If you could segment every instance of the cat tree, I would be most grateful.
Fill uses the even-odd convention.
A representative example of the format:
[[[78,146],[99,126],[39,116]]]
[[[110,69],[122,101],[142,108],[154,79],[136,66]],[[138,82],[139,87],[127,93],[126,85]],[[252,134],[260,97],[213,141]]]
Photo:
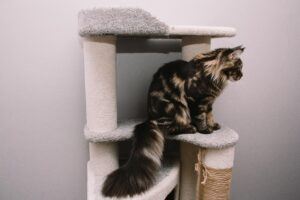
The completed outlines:
[[[88,163],[88,200],[112,199],[101,196],[101,188],[107,174],[118,168],[118,141],[126,140],[131,138],[134,125],[140,122],[136,119],[117,123],[116,88],[116,45],[118,37],[123,37],[172,38],[182,39],[182,56],[183,60],[189,60],[199,53],[209,51],[211,38],[220,37],[230,37],[235,35],[235,29],[224,27],[180,26],[170,26],[160,21],[144,10],[136,8],[99,8],[101,9],[84,10],[79,13],[79,33],[82,37],[84,58],[85,73],[86,107],[87,122],[84,132],[86,138],[89,142],[90,159]],[[198,134],[188,134],[176,136],[168,139],[180,141],[180,162],[171,162],[163,165],[154,187],[142,194],[122,199],[157,200],[163,200],[172,190],[176,189],[176,199],[187,200],[199,199],[203,200],[228,199],[229,195],[231,178],[231,170],[233,166],[234,152],[234,146],[238,140],[238,134],[229,128],[223,126],[223,128],[209,135]]]

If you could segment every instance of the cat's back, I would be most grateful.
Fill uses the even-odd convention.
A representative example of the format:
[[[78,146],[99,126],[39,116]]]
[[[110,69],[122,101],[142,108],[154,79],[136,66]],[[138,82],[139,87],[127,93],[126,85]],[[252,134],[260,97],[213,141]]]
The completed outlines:
[[[176,92],[180,92],[182,90],[186,80],[191,77],[195,74],[195,67],[192,62],[188,62],[183,60],[177,60],[165,64],[158,69],[157,71],[153,76],[153,78],[149,88],[149,93],[154,92],[158,92],[166,94],[176,93]],[[179,91],[179,87],[180,87],[180,91]]]
[[[160,77],[165,79],[168,80],[172,79],[173,76],[176,75],[181,78],[184,79],[188,78],[193,72],[194,72],[193,67],[189,62],[182,60],[176,60],[165,64],[157,70],[157,71],[154,75],[154,80]]]

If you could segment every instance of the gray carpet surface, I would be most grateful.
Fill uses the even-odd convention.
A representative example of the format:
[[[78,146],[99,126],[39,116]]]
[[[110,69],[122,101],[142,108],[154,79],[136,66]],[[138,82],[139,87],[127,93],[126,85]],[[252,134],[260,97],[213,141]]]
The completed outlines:
[[[98,8],[100,9],[85,10],[81,11],[78,16],[79,22],[79,34],[82,36],[105,35],[167,35],[169,27],[164,23],[160,21],[154,17],[148,12],[142,9],[138,8]]]
[[[233,146],[238,142],[239,137],[237,133],[233,130],[221,124],[222,128],[221,129],[213,132],[214,133],[208,134],[195,133],[193,134],[183,134],[176,136],[169,137],[168,139],[182,141],[190,143],[200,147],[209,148],[220,149],[228,147]],[[135,125],[144,121],[140,119],[132,119],[128,120],[122,121],[118,123],[118,128],[112,131],[99,133],[100,132],[94,132],[85,127],[84,133],[87,140],[93,142],[104,142],[121,141],[129,139],[133,136],[133,130]]]

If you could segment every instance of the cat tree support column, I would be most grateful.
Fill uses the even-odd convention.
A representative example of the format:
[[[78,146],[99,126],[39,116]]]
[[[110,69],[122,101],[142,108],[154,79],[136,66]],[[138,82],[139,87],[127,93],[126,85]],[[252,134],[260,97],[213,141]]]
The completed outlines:
[[[225,200],[229,198],[230,182],[231,178],[231,169],[233,165],[234,151],[234,147],[231,147],[223,149],[213,149],[207,148],[205,149],[185,142],[181,142],[180,148],[181,154],[181,165],[180,188],[180,199],[185,200],[193,200],[197,199],[206,200],[223,199]],[[200,36],[186,36],[182,38],[182,56],[183,60],[189,61],[195,56],[200,53],[205,52],[210,50],[210,44],[211,38],[207,36],[206,37]],[[230,179],[226,182],[228,187],[224,187],[222,184],[220,189],[218,182],[212,182],[209,176],[209,169],[217,170],[216,172],[220,171],[222,173],[224,172],[219,170],[224,170],[229,169],[230,173],[225,174],[230,177]],[[200,166],[199,174],[195,171],[195,163],[199,164],[196,166]],[[207,167],[207,171],[203,175],[203,166]],[[200,184],[200,180],[201,181],[206,183],[204,184]],[[198,179],[198,175],[202,175]],[[207,180],[205,182],[204,178]]]
[[[199,147],[193,145],[185,142],[180,142],[181,161],[181,165],[180,188],[180,200],[196,200],[196,193],[197,175],[194,169],[194,165],[197,161],[197,155]],[[186,36],[182,38],[182,59],[188,61],[192,59],[196,55],[202,52],[209,51],[210,49],[210,37],[196,36]]]
[[[93,37],[87,37],[83,39],[84,62],[85,70],[86,109],[87,127],[85,127],[91,131],[98,132],[108,132],[117,128],[116,88],[116,36],[97,36]],[[95,174],[98,177],[103,177],[118,167],[117,143],[110,142],[98,143],[89,142],[90,160],[88,165],[97,166]],[[91,195],[96,192],[90,191],[93,187],[88,187],[89,199],[96,199]],[[89,180],[89,183],[93,183],[93,180]],[[88,178],[95,177],[88,175]]]

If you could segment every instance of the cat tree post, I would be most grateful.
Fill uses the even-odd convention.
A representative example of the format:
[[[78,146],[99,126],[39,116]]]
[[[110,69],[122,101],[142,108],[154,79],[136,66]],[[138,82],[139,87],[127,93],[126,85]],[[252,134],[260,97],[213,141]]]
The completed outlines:
[[[229,200],[230,196],[231,179],[232,175],[232,170],[234,158],[234,146],[221,149],[207,149],[201,148],[199,151],[198,158],[199,158],[197,166],[199,168],[196,170],[200,170],[204,173],[201,174],[201,182],[203,182],[198,189],[198,199],[205,200],[216,200],[220,199]]]
[[[181,142],[180,148],[181,156],[181,165],[180,188],[180,199],[189,200],[199,199],[204,200],[224,199],[225,200],[229,198],[231,175],[231,168],[233,167],[234,151],[234,147],[230,147],[222,149],[204,148],[187,143]],[[210,50],[211,37],[195,36],[186,36],[182,38],[182,59],[188,61],[198,54]],[[214,181],[209,176],[209,171],[223,174],[219,179],[226,178],[226,183],[220,183],[217,176],[213,177]],[[194,170],[197,162],[198,173]],[[203,184],[199,183],[203,181]]]
[[[87,122],[86,129],[96,132],[108,132],[117,128],[116,94],[116,36],[96,36],[94,37],[87,37],[83,38],[84,65],[85,69],[85,80],[86,102],[86,114]],[[88,164],[88,168],[94,168],[93,175],[88,174],[89,184],[93,184],[93,177],[103,177],[118,167],[117,143],[112,142],[98,143],[89,142],[90,160]],[[88,187],[88,195],[89,199],[94,199],[96,198],[92,195],[98,193],[90,190],[95,187]]]
[[[184,36],[182,39],[182,59],[188,61],[189,61],[193,58],[198,54],[200,53],[207,52],[211,49],[211,38],[207,36]]]
[[[181,165],[181,169],[180,184],[180,199],[189,200],[196,200],[196,192],[197,176],[194,169],[194,166],[197,161],[197,156],[199,147],[193,145],[185,142],[180,142]],[[188,61],[192,59],[196,55],[202,52],[210,51],[210,37],[196,36],[186,36],[182,38],[182,59]]]

